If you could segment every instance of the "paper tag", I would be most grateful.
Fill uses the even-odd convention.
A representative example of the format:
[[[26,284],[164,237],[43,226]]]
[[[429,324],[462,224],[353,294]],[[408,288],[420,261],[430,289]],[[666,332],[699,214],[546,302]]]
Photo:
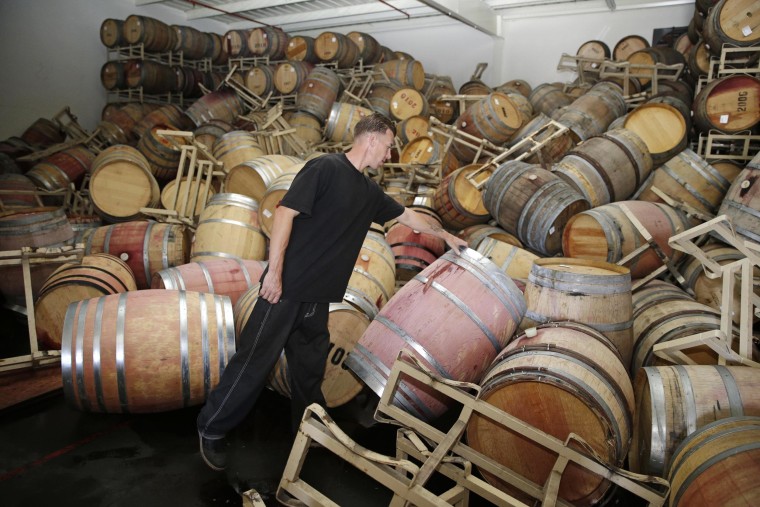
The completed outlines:
[[[269,209],[265,209],[264,208],[263,213],[266,218],[270,218],[272,215],[271,211]]]
[[[337,38],[336,40],[336,37],[332,37],[331,41],[334,42],[336,42]]]
[[[742,32],[745,37],[746,37],[752,34],[752,30],[749,26],[745,26],[742,28]]]
[[[723,124],[727,124],[729,120],[729,115],[727,114],[725,114],[720,116],[719,123]]]
[[[129,260],[129,254],[126,252],[124,252],[120,254],[119,257],[122,261],[126,261]]]
[[[549,235],[554,234],[555,230],[555,227],[551,227],[549,230]]]

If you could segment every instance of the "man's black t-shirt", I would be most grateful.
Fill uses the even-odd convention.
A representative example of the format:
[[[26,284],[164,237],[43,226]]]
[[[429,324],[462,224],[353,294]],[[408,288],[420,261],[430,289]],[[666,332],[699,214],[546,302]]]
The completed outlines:
[[[401,215],[405,208],[385,194],[379,185],[365,176],[353,166],[343,153],[322,156],[308,162],[297,175],[280,204],[301,213],[295,218],[284,259],[282,281],[283,290],[281,299],[309,302],[333,302],[342,300],[360,249],[372,222],[384,223]]]

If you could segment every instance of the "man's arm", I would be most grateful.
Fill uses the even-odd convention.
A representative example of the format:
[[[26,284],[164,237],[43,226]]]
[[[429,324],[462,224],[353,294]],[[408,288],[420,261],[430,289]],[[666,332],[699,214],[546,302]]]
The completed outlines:
[[[277,304],[282,293],[282,275],[284,256],[289,240],[292,229],[293,221],[299,212],[284,206],[278,206],[275,211],[270,242],[269,260],[267,273],[263,280],[259,295],[272,304]]]
[[[411,209],[406,208],[403,214],[396,219],[400,222],[416,231],[433,235],[442,239],[449,245],[449,247],[457,253],[460,253],[468,247],[467,242],[453,235],[446,231],[438,224],[431,224],[424,220],[418,213]]]

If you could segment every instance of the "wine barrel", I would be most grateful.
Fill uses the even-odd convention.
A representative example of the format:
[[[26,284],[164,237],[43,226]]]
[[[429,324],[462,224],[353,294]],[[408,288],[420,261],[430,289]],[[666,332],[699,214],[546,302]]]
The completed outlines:
[[[463,95],[478,96],[482,96],[487,95],[495,91],[494,89],[489,86],[479,79],[471,79],[461,85],[458,91],[458,94]]]
[[[299,165],[303,163],[302,159],[296,157],[283,155],[263,155],[230,168],[225,179],[225,191],[246,196],[253,199],[257,202],[261,202],[267,189],[279,175],[289,172],[298,172],[300,169]]]
[[[694,124],[695,128],[705,133],[712,129],[728,134],[735,133],[752,128],[760,121],[760,79],[747,75],[734,75],[711,81],[704,86],[694,100],[693,108],[694,112]]]
[[[328,118],[333,104],[336,100],[341,88],[340,80],[337,74],[333,71],[324,67],[315,67],[310,73],[299,89],[296,98],[296,109],[302,111],[308,112],[317,118],[320,122],[324,122]]]
[[[511,337],[525,310],[523,297],[515,283],[493,264],[475,251],[467,250],[461,254],[449,251],[403,286],[383,308],[364,333],[345,363],[355,373],[379,396],[385,387],[390,370],[400,351],[405,348],[417,357],[425,366],[444,378],[478,383],[486,367]],[[444,413],[447,408],[446,402],[422,387],[409,385],[407,389],[397,392],[393,402],[421,419],[432,420]]]
[[[567,440],[572,432],[589,445],[601,459],[614,466],[621,466],[628,450],[634,399],[631,383],[614,347],[602,334],[582,324],[565,322],[539,325],[534,336],[521,335],[513,341],[495,358],[481,383],[480,399],[562,441]],[[558,457],[552,452],[476,413],[469,421],[466,431],[469,446],[536,484],[545,484]],[[610,482],[571,463],[563,472],[558,497],[572,505],[587,506],[600,504],[605,497],[614,490]],[[532,505],[535,501],[491,473],[480,471],[489,483]]]
[[[101,23],[100,34],[100,39],[105,47],[112,48],[124,45],[125,41],[124,34],[124,22],[125,21],[111,18],[107,18]]]
[[[202,404],[219,379],[227,363],[235,351],[232,305],[227,297],[185,291],[143,290],[85,300],[70,305],[65,318],[61,357],[64,396],[70,405],[84,411],[112,413],[143,413],[167,411]]]
[[[628,129],[615,129],[587,140],[568,152],[565,157],[552,167],[552,171],[576,188],[594,207],[630,198],[647,178],[652,170],[652,159],[647,147],[638,135]]]
[[[154,18],[136,15],[130,15],[125,19],[123,30],[125,41],[132,45],[142,43],[146,51],[161,52],[170,50],[174,44],[175,33],[168,25]]]
[[[117,90],[124,89],[128,87],[125,74],[125,63],[122,61],[107,61],[101,68],[100,76],[101,82],[106,90]]]
[[[391,96],[389,111],[392,118],[398,121],[402,121],[413,116],[419,116],[428,117],[428,102],[424,95],[419,91],[410,87],[402,87]]]
[[[266,97],[272,94],[277,94],[276,92],[274,78],[274,68],[268,65],[256,65],[244,73],[244,81],[245,87],[255,94],[261,97]]]
[[[382,69],[387,77],[397,81],[403,85],[411,86],[418,90],[422,90],[425,82],[425,74],[423,64],[416,60],[400,59],[392,59],[394,60],[384,61],[378,65],[377,70]]]
[[[196,126],[200,126],[208,121],[216,119],[232,124],[243,111],[243,105],[241,101],[234,90],[228,89],[214,91],[205,95],[194,102],[184,113],[193,121]]]
[[[446,247],[445,241],[439,237],[417,231],[397,221],[393,220],[387,228],[386,237],[394,255],[396,270],[396,279],[400,281],[408,281],[431,264],[443,254]],[[441,221],[434,211],[420,207],[411,206],[422,220],[432,227],[441,227]]]
[[[281,200],[289,189],[296,175],[303,167],[306,163],[300,163],[289,167],[287,171],[277,176],[268,184],[260,203],[260,210],[259,219],[262,231],[267,237],[271,237],[272,228],[274,223],[274,213]]]
[[[74,233],[62,208],[46,207],[38,208],[24,208],[5,212],[0,215],[0,251],[19,250],[23,247],[37,248],[42,247],[57,247],[66,245],[73,239]]]
[[[380,43],[372,36],[366,33],[355,31],[353,31],[346,34],[349,39],[356,44],[359,50],[359,56],[362,61],[363,65],[372,65],[379,62],[382,56],[382,51]]]
[[[138,141],[137,148],[143,154],[148,161],[153,175],[158,181],[164,183],[176,177],[178,171],[181,154],[181,150],[170,140],[158,133],[161,130],[172,129],[171,126],[162,125],[153,127]]]
[[[666,474],[675,450],[688,435],[715,421],[741,415],[760,416],[760,370],[741,366],[697,365],[644,367],[638,371],[634,384],[636,404],[633,434],[629,456],[630,470],[639,473],[662,476]]]
[[[396,125],[396,135],[401,142],[402,146],[406,147],[410,142],[419,137],[427,135],[430,128],[429,120],[425,116],[415,115],[404,119]]]
[[[258,284],[266,265],[264,261],[219,258],[179,265],[161,270],[153,273],[150,288],[155,289],[178,290],[192,291],[222,295],[228,297],[234,307],[240,297],[254,285]]]
[[[637,51],[650,47],[648,40],[638,35],[629,35],[622,38],[617,42],[612,51],[612,58],[616,61],[626,61],[631,54]]]
[[[731,47],[747,47],[756,45],[760,40],[760,33],[757,18],[757,7],[752,0],[724,0],[716,3],[705,18],[702,34],[712,55],[719,57],[724,43]],[[747,56],[740,53],[732,53],[732,56]]]
[[[569,130],[558,136],[554,136],[555,130],[546,128],[552,119],[543,113],[539,113],[512,135],[506,145],[511,148],[530,136],[537,142],[544,142],[543,146],[533,154],[522,159],[523,162],[534,164],[544,163],[549,164],[557,162],[565,156],[569,150],[576,146],[576,140]],[[522,148],[518,148],[514,153],[517,157],[529,151],[530,147],[524,144]]]
[[[321,62],[337,64],[337,67],[341,69],[348,69],[353,67],[357,62],[360,55],[360,51],[358,47],[350,38],[343,34],[336,32],[323,32],[315,39],[314,48],[315,53]]]
[[[335,102],[332,106],[325,128],[325,137],[330,140],[339,143],[349,143],[353,142],[354,136],[353,132],[356,125],[362,118],[372,115],[372,111],[364,107],[352,104],[341,102]]]
[[[385,236],[382,232],[370,230],[364,240],[346,289],[344,300],[363,311],[371,321],[376,315],[378,310],[382,308],[390,299],[394,295],[396,278],[396,266],[394,260],[394,254]]]
[[[734,167],[728,166],[729,173],[724,175],[720,171],[690,149],[687,148],[655,170],[651,178],[639,192],[638,200],[654,202],[663,202],[661,198],[653,192],[652,188],[657,188],[668,196],[678,201],[683,202],[696,209],[708,214],[714,214],[722,202],[729,188],[731,183],[738,173]]]
[[[726,215],[736,233],[760,244],[760,194],[758,190],[760,186],[756,184],[760,173],[760,153],[752,159],[732,182],[718,210],[718,215]]]
[[[208,149],[212,149],[216,141],[225,134],[233,130],[233,126],[228,123],[221,120],[211,120],[192,130],[195,140],[205,145]]]
[[[569,184],[559,177],[538,166],[518,161],[508,161],[497,168],[487,183],[482,198],[485,208],[507,232],[514,234],[530,249],[549,257],[561,251],[563,230],[568,222],[574,215],[589,209],[590,203]]]
[[[214,188],[206,181],[200,181],[196,179],[189,183],[186,178],[182,178],[179,184],[179,192],[177,189],[177,179],[167,182],[161,192],[160,201],[162,208],[169,210],[175,210],[183,216],[191,216],[196,219],[205,207],[207,203],[216,192]],[[187,205],[184,204],[185,195],[188,196]]]
[[[602,60],[611,57],[611,52],[609,46],[602,41],[596,40],[589,40],[581,45],[576,52],[576,55],[585,58],[596,60]],[[592,71],[601,67],[601,63],[594,61],[580,63],[580,68],[587,71]]]
[[[233,193],[221,193],[213,196],[200,216],[191,252],[191,261],[195,262],[208,259],[223,258],[235,258],[253,260],[264,260],[266,251],[266,239],[260,229],[258,215],[258,202],[248,197]]]
[[[224,171],[228,173],[236,167],[248,161],[264,155],[265,151],[258,139],[256,134],[251,132],[239,130],[234,130],[222,135],[214,144],[213,149],[213,154],[216,159],[222,162]]]
[[[567,258],[536,259],[532,265],[524,293],[527,309],[521,328],[531,327],[543,323],[568,320],[585,324],[604,334],[616,347],[626,368],[630,365],[633,343],[631,276],[627,268],[604,262]]]
[[[2,173],[0,176],[0,202],[3,210],[7,211],[11,209],[35,207],[40,205],[34,195],[26,192],[35,192],[37,188],[34,182],[29,178],[23,174],[7,173]]]
[[[477,251],[480,242],[487,238],[492,238],[522,248],[523,246],[519,239],[499,227],[487,224],[478,224],[464,228],[458,232],[458,236],[468,242],[468,247]]]
[[[280,94],[287,95],[296,93],[314,67],[313,64],[306,62],[290,61],[292,62],[283,62],[277,65],[274,72],[274,87]]]
[[[135,124],[133,131],[137,138],[141,138],[149,133],[151,128],[158,126],[163,126],[168,129],[174,128],[178,130],[192,130],[193,124],[180,107],[173,104],[167,104],[147,114]]]
[[[489,213],[484,203],[482,193],[466,177],[481,168],[481,164],[472,164],[457,169],[445,177],[435,191],[433,202],[433,207],[445,226],[452,229],[461,229],[468,226],[487,222],[489,218]]]
[[[386,116],[390,117],[390,109],[393,95],[404,85],[392,78],[390,81],[378,81],[373,84],[368,93],[367,99],[371,106],[372,110]]]
[[[629,55],[626,60],[632,65],[639,65],[654,66],[658,64],[671,65],[682,64],[685,68],[686,64],[684,55],[671,47],[660,46],[656,46],[639,50]],[[639,81],[643,87],[650,83],[651,79],[639,76]]]
[[[663,253],[676,263],[684,254],[672,249],[668,243],[669,238],[692,227],[691,223],[684,213],[664,204],[641,201],[622,201],[601,206],[578,214],[569,219],[562,236],[562,249],[564,256],[616,263],[646,243],[620,205],[624,204],[637,220],[644,226]],[[634,279],[644,277],[662,265],[660,257],[651,248],[626,264]]]
[[[91,166],[91,175],[89,185],[90,197],[96,212],[106,221],[113,222],[133,220],[141,216],[140,209],[144,207],[153,208],[158,205],[160,197],[159,186],[152,174],[149,163],[139,151],[128,146],[118,145],[107,148],[97,155]]]
[[[490,237],[484,237],[478,244],[476,248],[477,251],[496,265],[511,278],[519,280],[525,283],[528,279],[533,262],[540,257],[525,250],[516,245]]]
[[[290,38],[286,51],[286,56],[288,60],[306,62],[314,64],[319,63],[319,59],[315,52],[314,47],[315,42],[314,38],[309,36],[299,35]]]
[[[308,112],[302,111],[293,111],[287,119],[290,126],[296,130],[296,134],[304,140],[308,145],[312,146],[321,142],[323,138],[323,131],[321,121]]]
[[[672,106],[662,103],[646,103],[639,106],[627,115],[621,126],[636,133],[646,144],[653,161],[653,167],[657,167],[685,149],[688,141],[688,134],[685,120],[679,111]]]
[[[248,45],[248,36],[250,33],[251,29],[234,29],[226,32],[224,36],[224,46],[231,58],[240,58],[253,56]]]
[[[127,263],[134,275],[138,289],[144,289],[149,287],[154,273],[160,270],[187,263],[190,243],[188,230],[183,226],[175,224],[165,224],[152,221],[133,221],[100,227],[87,231],[83,236],[86,255],[104,253],[114,255]]]
[[[69,189],[73,183],[75,189],[79,187],[85,175],[90,169],[96,156],[83,145],[77,145],[47,156],[25,173],[38,187],[49,191],[53,191]]]
[[[546,83],[540,85],[533,89],[528,98],[532,105],[534,110],[552,118],[556,111],[563,107],[567,106],[573,102],[573,99],[559,88],[552,84]]]
[[[480,139],[486,140],[498,146],[504,144],[521,126],[522,118],[517,108],[506,95],[498,92],[493,92],[470,106],[457,119],[455,123],[458,129]],[[451,148],[454,154],[463,162],[471,162],[476,153],[474,149],[459,143],[453,143]]]
[[[255,57],[268,57],[270,61],[282,60],[285,56],[289,40],[287,33],[280,29],[267,26],[255,27],[248,33],[247,40],[248,51]]]
[[[214,65],[227,65],[229,57],[223,38],[218,34],[209,32],[205,32],[207,39],[207,50],[205,57],[211,59]]]
[[[558,122],[568,127],[578,142],[603,134],[608,128],[611,122],[626,113],[627,105],[620,90],[616,85],[606,82],[596,84],[589,90],[563,109],[557,118]]]
[[[670,496],[670,506],[708,507],[714,505],[753,506],[760,494],[760,487],[755,479],[760,471],[760,417],[736,416],[710,423],[687,437],[675,451],[668,473],[668,479],[672,486]]]
[[[184,60],[197,60],[203,58],[207,52],[208,37],[202,32],[189,26],[177,25],[171,25],[170,28],[175,32],[175,43],[172,50],[181,52]]]
[[[72,262],[64,264],[54,271],[41,288],[34,306],[36,330],[39,347],[43,350],[60,350],[63,333],[63,324],[68,305],[74,302],[107,295],[137,290],[134,274],[127,264],[116,256],[102,254],[85,255],[79,263]]]

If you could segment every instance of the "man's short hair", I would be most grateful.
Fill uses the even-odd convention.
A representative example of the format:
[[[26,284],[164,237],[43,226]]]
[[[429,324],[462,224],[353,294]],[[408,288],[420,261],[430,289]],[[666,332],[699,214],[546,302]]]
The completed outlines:
[[[388,130],[395,133],[395,125],[389,118],[382,114],[376,112],[364,117],[355,125],[354,132],[354,139],[364,134],[378,133],[383,134]]]

